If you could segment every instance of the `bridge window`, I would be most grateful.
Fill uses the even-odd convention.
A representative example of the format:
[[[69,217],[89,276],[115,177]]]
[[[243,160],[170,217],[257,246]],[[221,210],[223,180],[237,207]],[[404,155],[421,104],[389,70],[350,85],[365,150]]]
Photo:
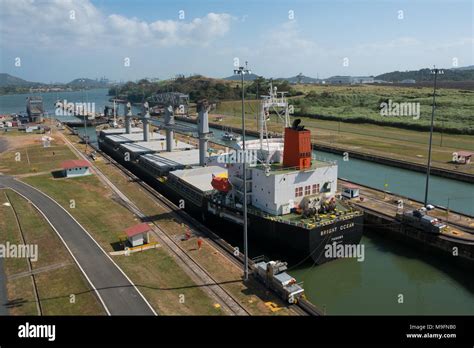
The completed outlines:
[[[303,187],[296,187],[295,190],[295,197],[299,197],[303,196]]]

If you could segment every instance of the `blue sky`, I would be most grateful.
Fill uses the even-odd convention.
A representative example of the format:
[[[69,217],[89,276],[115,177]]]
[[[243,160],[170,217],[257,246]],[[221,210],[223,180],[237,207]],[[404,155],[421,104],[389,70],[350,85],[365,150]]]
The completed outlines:
[[[107,77],[114,80],[133,80],[145,77],[167,78],[179,74],[199,73],[210,77],[223,77],[232,74],[234,58],[247,61],[254,72],[265,76],[282,77],[294,76],[300,72],[309,76],[328,77],[334,75],[374,75],[395,70],[410,70],[435,65],[447,68],[474,64],[474,13],[472,0],[423,0],[395,1],[373,0],[358,1],[328,0],[219,1],[85,0],[0,0],[0,27],[1,71],[30,80],[46,82],[56,81],[65,82],[77,77]]]

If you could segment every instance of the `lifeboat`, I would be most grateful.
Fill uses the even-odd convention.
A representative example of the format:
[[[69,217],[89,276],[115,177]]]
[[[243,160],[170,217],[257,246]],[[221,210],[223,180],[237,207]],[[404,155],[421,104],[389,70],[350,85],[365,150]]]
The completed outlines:
[[[231,189],[232,188],[231,184],[228,179],[227,174],[222,174],[217,176],[213,175],[211,183],[212,187],[220,192],[228,193]]]

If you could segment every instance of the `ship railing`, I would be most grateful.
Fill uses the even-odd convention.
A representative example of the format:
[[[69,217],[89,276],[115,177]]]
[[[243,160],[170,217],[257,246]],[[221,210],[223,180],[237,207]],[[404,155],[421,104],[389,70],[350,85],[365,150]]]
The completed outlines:
[[[358,216],[362,214],[362,212],[356,211],[347,211],[340,215],[333,218],[322,221],[306,222],[298,222],[287,220],[279,216],[276,216],[264,213],[259,210],[254,209],[248,206],[248,210],[252,213],[271,220],[287,224],[293,226],[306,228],[310,229],[316,227],[323,227],[331,224],[335,222],[348,220],[354,217],[354,216]]]
[[[255,257],[251,259],[254,264],[256,264],[260,262],[268,262],[268,258],[264,255],[260,255],[260,256]]]

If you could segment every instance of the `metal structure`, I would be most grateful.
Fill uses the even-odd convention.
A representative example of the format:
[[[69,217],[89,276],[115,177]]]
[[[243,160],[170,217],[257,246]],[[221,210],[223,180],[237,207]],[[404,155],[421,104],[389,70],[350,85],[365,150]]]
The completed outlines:
[[[169,106],[165,108],[164,125],[164,127],[166,135],[166,150],[169,152],[173,151],[174,133],[175,120],[174,117],[174,110],[172,106]]]
[[[287,98],[285,98],[285,92],[277,92],[277,86],[273,87],[271,82],[268,96],[262,96],[261,108],[260,112],[259,123],[260,147],[263,151],[264,147],[264,134],[266,135],[267,141],[267,148],[269,147],[268,138],[269,140],[267,122],[269,119],[270,111],[275,112],[280,120],[282,120],[284,124],[284,128],[290,127],[290,123],[289,108]]]
[[[26,108],[27,113],[29,118],[29,121],[37,123],[42,122],[42,121],[44,114],[44,109],[43,100],[41,96],[29,96],[31,97],[27,97]]]
[[[164,93],[158,93],[152,96],[148,99],[151,105],[154,106],[160,105],[166,108],[172,105],[173,111],[177,114],[184,115],[188,114],[189,104],[189,95],[177,92],[168,92]]]
[[[199,165],[204,167],[207,152],[208,148],[208,141],[212,133],[209,130],[208,113],[210,109],[210,106],[207,100],[202,100],[197,103],[198,121],[198,127],[199,149]]]
[[[247,69],[247,61],[245,67],[241,66],[237,69],[234,69],[234,74],[237,74],[241,76],[242,107],[242,149],[244,154],[242,166],[243,170],[243,209],[244,247],[244,280],[248,280],[248,244],[247,209],[247,181],[246,158],[246,148],[245,143],[246,139],[245,130],[245,114],[244,103],[245,99],[244,88],[244,74],[251,74],[251,71]]]
[[[144,103],[144,108],[145,114],[142,120],[143,124],[143,137],[145,142],[148,142],[149,140],[149,124],[150,114],[148,101]]]
[[[433,93],[432,110],[430,130],[429,146],[428,157],[427,169],[426,180],[425,193],[424,204],[425,208],[428,204],[429,179],[430,175],[431,163],[432,141],[433,131],[434,126],[435,102],[437,83],[437,78],[438,74],[443,74],[445,73],[441,70],[434,67],[434,69],[430,72],[435,75],[434,76],[434,86]]]
[[[131,117],[132,119],[131,103],[129,102],[127,102],[125,109],[125,124],[126,134],[131,134]]]

